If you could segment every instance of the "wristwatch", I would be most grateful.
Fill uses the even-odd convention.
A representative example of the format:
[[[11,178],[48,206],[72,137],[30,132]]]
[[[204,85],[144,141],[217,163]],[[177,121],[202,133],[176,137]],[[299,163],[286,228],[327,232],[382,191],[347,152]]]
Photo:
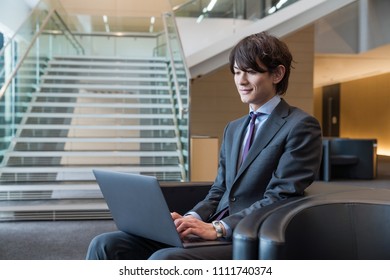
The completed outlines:
[[[217,234],[217,238],[223,237],[223,231],[222,226],[220,221],[213,221],[212,224]]]

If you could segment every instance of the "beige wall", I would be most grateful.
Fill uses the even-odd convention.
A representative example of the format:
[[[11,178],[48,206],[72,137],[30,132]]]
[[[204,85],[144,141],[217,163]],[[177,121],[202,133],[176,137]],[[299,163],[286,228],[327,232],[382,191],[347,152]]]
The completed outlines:
[[[191,124],[190,122],[191,135],[199,135],[217,137],[221,140],[224,128],[228,122],[245,114],[248,113],[248,106],[241,103],[233,81],[233,77],[229,69],[228,64],[220,69],[206,76],[193,80],[191,84]],[[313,113],[313,88],[314,42],[314,27],[308,27],[289,36],[283,39],[288,45],[293,55],[295,63],[290,78],[290,83],[288,91],[285,98],[290,104],[301,108],[309,113]]]
[[[191,140],[191,169],[190,180],[194,182],[209,182],[214,181],[215,177],[217,173],[218,165],[219,143],[218,138],[202,137],[192,137]]]
[[[204,77],[193,80],[191,88],[191,121],[190,125],[191,135],[194,136],[200,135],[205,136],[218,137],[220,140],[225,126],[229,121],[248,113],[248,107],[241,103],[240,99],[233,81],[233,76],[230,71],[228,65]]]
[[[363,138],[376,138],[378,141],[378,154],[390,155],[390,73],[373,77],[347,82],[341,84],[340,111],[340,137]]]
[[[295,62],[294,67],[291,72],[289,88],[285,97],[286,101],[291,105],[296,106],[313,115],[313,92],[314,46],[314,27],[310,26],[291,35],[285,38],[284,39],[291,51]]]

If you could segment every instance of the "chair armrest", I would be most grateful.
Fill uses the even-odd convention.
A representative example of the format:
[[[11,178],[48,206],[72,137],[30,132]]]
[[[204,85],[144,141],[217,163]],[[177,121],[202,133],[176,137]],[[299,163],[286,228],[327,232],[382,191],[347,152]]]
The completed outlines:
[[[259,209],[253,212],[249,215],[242,219],[236,227],[233,233],[233,259],[238,260],[247,260],[258,259],[258,250],[259,246],[258,233],[261,225],[268,216],[275,211],[284,206],[294,202],[305,198],[305,196],[294,196],[272,204]]]

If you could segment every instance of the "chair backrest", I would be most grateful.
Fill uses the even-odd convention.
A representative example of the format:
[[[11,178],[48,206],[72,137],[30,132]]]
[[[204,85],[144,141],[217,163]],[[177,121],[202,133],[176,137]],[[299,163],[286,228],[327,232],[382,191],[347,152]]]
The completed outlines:
[[[368,189],[357,191],[329,194],[315,197],[292,204],[273,213],[264,221],[259,232],[259,259],[386,259],[390,259],[390,189]]]

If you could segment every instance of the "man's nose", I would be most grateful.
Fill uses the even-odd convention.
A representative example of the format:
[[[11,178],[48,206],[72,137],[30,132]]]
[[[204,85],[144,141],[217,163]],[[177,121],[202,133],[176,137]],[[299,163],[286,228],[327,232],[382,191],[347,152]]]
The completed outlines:
[[[245,73],[244,72],[241,76],[240,74],[239,80],[239,84],[246,84],[248,81]]]

